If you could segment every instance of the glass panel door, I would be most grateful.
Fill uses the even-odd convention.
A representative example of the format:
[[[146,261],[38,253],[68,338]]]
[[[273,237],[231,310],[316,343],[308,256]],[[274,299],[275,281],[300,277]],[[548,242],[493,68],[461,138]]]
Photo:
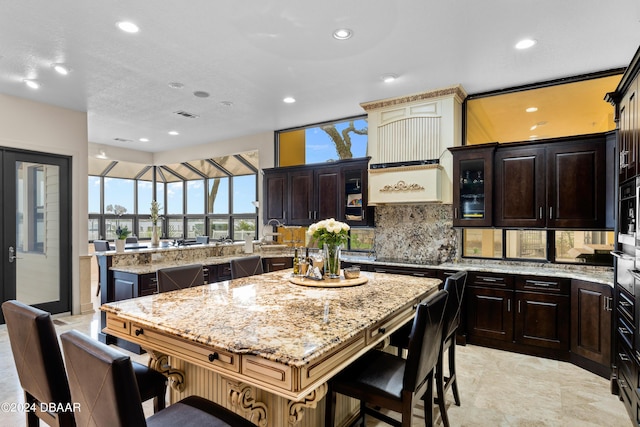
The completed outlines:
[[[5,150],[3,162],[2,209],[2,232],[0,233],[6,253],[3,257],[2,291],[3,300],[16,299],[26,304],[35,306],[54,313],[70,311],[70,295],[71,287],[70,266],[71,262],[70,219],[69,158],[40,154]]]

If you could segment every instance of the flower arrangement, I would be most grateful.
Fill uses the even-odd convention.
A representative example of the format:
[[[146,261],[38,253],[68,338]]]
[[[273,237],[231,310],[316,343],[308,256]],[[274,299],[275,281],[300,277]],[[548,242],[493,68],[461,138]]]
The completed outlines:
[[[338,246],[347,242],[349,238],[349,233],[350,227],[348,224],[338,221],[331,217],[330,219],[326,219],[313,224],[308,229],[307,234],[317,241],[319,248],[323,248],[325,245]]]
[[[151,213],[150,218],[152,222],[152,225],[156,226],[159,218],[159,213],[160,207],[159,203],[155,200],[154,199],[151,203],[151,207],[150,211]]]
[[[123,227],[118,226],[116,229],[116,235],[119,240],[126,240],[126,239],[131,233],[131,232],[126,225]]]

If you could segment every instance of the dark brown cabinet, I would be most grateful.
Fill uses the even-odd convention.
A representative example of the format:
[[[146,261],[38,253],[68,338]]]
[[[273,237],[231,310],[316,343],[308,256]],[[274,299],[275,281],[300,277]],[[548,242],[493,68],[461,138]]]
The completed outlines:
[[[604,134],[546,140],[544,144],[511,144],[499,147],[495,154],[495,189],[494,200],[495,212],[494,225],[498,227],[551,228],[604,228],[606,224],[605,212],[606,182],[606,138]]]
[[[367,209],[367,180],[368,158],[343,160],[329,165],[310,165],[268,169],[264,169],[263,197],[265,201],[264,218],[265,223],[272,219],[276,219],[288,225],[309,225],[317,221],[328,218],[345,221],[352,225],[366,225],[370,218],[365,213]]]
[[[265,222],[270,219],[275,219],[285,224],[288,210],[289,193],[288,174],[277,170],[271,170],[267,173],[265,170],[263,181],[264,195],[269,195],[262,198],[261,203],[263,207]]]
[[[265,274],[266,273],[274,271],[277,271],[293,267],[293,257],[272,257],[270,258],[262,258],[263,264]]]
[[[639,79],[636,77],[634,81],[630,83],[626,92],[620,101],[618,107],[619,141],[619,182],[621,183],[628,179],[635,177],[639,170],[640,130],[640,115],[638,109],[638,101]]]
[[[572,362],[596,372],[603,376],[610,374],[611,352],[613,290],[609,285],[589,282],[573,279],[571,285],[571,344]]]
[[[497,143],[489,143],[476,146],[450,147],[453,157],[453,206],[454,210],[453,225],[457,227],[492,227],[493,171],[493,156]]]
[[[468,275],[466,299],[467,303],[466,318],[467,338],[468,342],[514,351],[565,360],[569,358],[569,317],[570,313],[569,280],[546,277],[513,276],[472,272]]]

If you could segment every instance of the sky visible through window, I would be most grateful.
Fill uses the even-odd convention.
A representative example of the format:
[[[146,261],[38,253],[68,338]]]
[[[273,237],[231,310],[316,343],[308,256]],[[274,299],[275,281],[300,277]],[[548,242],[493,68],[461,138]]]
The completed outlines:
[[[339,160],[335,144],[329,136],[319,127],[310,127],[305,130],[306,151],[305,163],[321,163],[330,160]],[[352,145],[351,150],[353,158],[366,157],[367,143],[368,139],[368,135],[358,135],[352,132],[350,133]],[[367,127],[367,119],[354,120],[354,125],[356,129],[362,129]],[[347,122],[335,123],[336,129],[340,132],[348,126],[350,122],[346,121]]]

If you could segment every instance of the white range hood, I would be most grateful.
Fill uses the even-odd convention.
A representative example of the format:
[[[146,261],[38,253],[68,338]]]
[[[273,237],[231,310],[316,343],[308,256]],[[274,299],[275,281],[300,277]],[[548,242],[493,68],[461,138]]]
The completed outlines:
[[[368,205],[392,203],[420,203],[433,202],[452,203],[452,162],[448,147],[461,145],[462,113],[462,103],[466,96],[464,89],[458,85],[446,88],[402,97],[364,103],[360,105],[368,112],[369,137],[368,142],[368,154],[371,158],[369,165],[369,184]]]

